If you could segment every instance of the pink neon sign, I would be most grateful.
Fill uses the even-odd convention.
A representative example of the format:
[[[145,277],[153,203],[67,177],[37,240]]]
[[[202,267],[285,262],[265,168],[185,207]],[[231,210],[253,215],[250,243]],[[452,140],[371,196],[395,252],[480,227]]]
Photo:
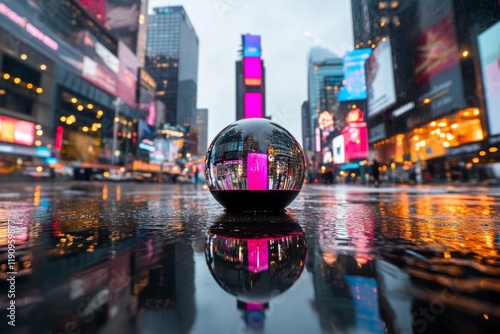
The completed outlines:
[[[0,3],[0,13],[2,14],[18,25],[23,28],[31,35],[36,38],[55,51],[59,49],[58,43],[46,35],[30,23],[28,23],[26,19],[22,17],[2,3]]]
[[[261,93],[251,92],[247,92],[244,96],[245,114],[245,118],[262,118],[262,95]]]
[[[34,123],[16,119],[8,117],[0,116],[0,141],[5,142],[29,146],[33,145],[34,141],[35,124]]]

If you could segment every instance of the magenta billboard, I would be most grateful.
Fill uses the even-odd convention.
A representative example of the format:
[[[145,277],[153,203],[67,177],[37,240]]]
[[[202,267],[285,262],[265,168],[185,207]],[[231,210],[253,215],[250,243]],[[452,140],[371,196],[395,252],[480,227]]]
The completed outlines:
[[[359,123],[352,123],[347,126],[342,130],[342,134],[344,138],[344,157],[345,161],[363,160],[368,158],[368,145],[367,130],[367,126],[365,122]]]
[[[261,118],[263,117],[262,110],[262,94],[259,92],[246,92],[244,96],[244,103],[245,111],[244,109],[245,117],[246,118]]]
[[[246,57],[243,59],[244,73],[244,81],[245,85],[252,86],[257,86],[261,85],[262,81],[262,68],[261,59],[258,57]]]

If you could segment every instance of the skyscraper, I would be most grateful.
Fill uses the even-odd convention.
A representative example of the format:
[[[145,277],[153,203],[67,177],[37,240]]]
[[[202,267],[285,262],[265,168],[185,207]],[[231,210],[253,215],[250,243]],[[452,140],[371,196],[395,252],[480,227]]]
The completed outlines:
[[[242,35],[242,59],[236,62],[236,119],[251,118],[261,118],[266,116],[265,105],[265,69],[263,60],[261,58],[261,39],[259,35]]]
[[[205,155],[208,147],[208,109],[205,108],[201,109],[197,109],[196,129],[198,133],[198,155]]]
[[[173,125],[192,126],[196,125],[196,111],[198,64],[198,37],[183,7],[179,6],[154,7],[154,14],[149,16],[149,30],[148,30],[145,67],[157,82],[156,95],[166,106],[166,123]]]

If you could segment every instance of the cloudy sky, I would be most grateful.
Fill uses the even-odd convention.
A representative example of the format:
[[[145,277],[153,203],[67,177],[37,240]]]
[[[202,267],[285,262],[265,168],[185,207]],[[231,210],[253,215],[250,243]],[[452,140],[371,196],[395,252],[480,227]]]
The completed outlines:
[[[307,99],[307,56],[310,49],[315,46],[327,48],[339,56],[353,47],[352,27],[350,1],[346,0],[188,0],[168,1],[164,0],[149,0],[150,11],[155,7],[170,5],[183,5],[199,39],[198,108],[209,108],[209,144],[221,129],[235,120],[235,64],[241,44],[241,35],[246,33],[261,35],[262,55],[266,69],[266,114],[271,115],[273,120],[286,128],[301,142],[301,103]]]

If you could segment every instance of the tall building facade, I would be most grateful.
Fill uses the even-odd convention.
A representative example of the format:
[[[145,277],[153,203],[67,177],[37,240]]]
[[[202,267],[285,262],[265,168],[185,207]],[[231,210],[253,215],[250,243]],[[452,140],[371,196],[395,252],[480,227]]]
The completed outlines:
[[[343,73],[342,59],[334,56],[331,58],[326,59],[316,56],[316,51],[313,49],[309,56],[308,67],[308,97],[307,106],[302,106],[302,112],[309,114],[302,117],[306,119],[306,126],[303,130],[303,145],[310,169],[310,173],[318,172],[322,164],[331,164],[333,155],[332,148],[332,141],[333,137],[338,131],[335,125],[335,120],[339,111],[338,104],[338,93],[342,85]]]
[[[198,134],[198,150],[197,154],[201,156],[205,155],[208,148],[208,109],[204,108],[198,108],[197,111],[196,129]]]
[[[154,13],[149,16],[145,67],[155,80],[157,84],[156,91],[156,97],[166,105],[166,123],[188,127],[196,124],[197,83],[198,71],[198,58],[199,42],[195,30],[182,6],[166,6],[154,8]]]
[[[124,165],[136,147],[137,120],[145,117],[136,109],[135,101],[137,60],[134,51],[112,31],[82,6],[80,1],[53,1],[49,3],[39,0],[6,1],[0,2],[0,116],[1,126],[0,148],[2,165],[18,167],[27,165],[43,167],[57,161],[69,164],[76,163],[82,169],[113,163]],[[115,103],[119,98],[123,103],[119,105]],[[118,80],[124,77],[131,80]]]
[[[262,118],[266,117],[265,102],[265,71],[264,62],[261,57],[262,56],[261,39],[260,35],[253,35],[247,34],[242,36],[242,42],[241,59],[236,62],[236,120],[247,118]]]
[[[491,78],[494,72],[491,65],[498,56],[488,45],[498,45],[498,28],[500,5],[497,0],[487,0],[478,5],[462,0],[444,0],[437,5],[429,0],[395,1],[380,1],[352,0],[353,25],[355,49],[371,47],[373,52],[367,62],[367,118],[370,147],[379,159],[392,169],[412,169],[416,171],[418,181],[424,182],[432,180],[465,181],[500,176],[488,175],[492,162],[500,161],[498,147],[500,132],[495,126],[500,123],[498,117],[498,103],[492,103],[500,93]]]

